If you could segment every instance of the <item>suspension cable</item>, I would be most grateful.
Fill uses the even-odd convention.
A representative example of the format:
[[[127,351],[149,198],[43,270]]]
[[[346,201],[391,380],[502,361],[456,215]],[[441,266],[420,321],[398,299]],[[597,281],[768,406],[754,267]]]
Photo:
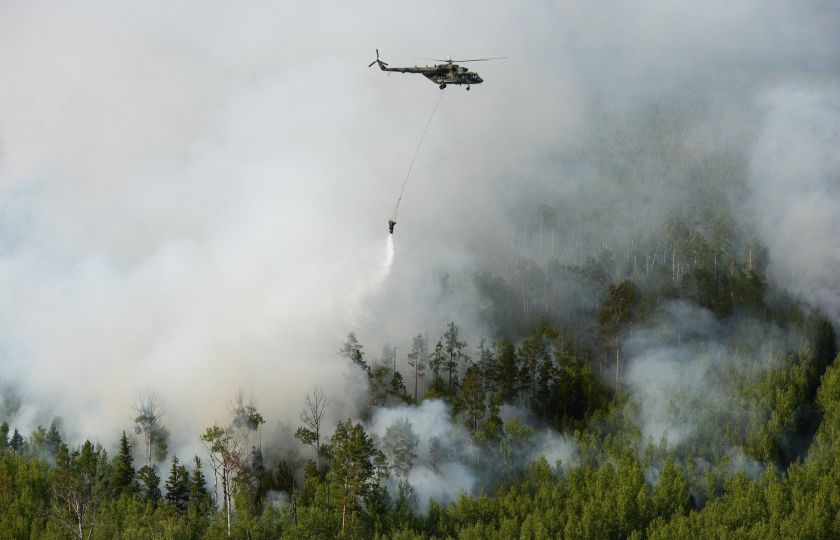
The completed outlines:
[[[447,90],[443,89],[440,93],[438,98],[425,126],[411,161],[407,172],[402,184],[400,193],[392,214],[391,219],[396,222],[398,216],[399,206],[403,197],[407,183],[426,134],[433,119],[444,94]]]

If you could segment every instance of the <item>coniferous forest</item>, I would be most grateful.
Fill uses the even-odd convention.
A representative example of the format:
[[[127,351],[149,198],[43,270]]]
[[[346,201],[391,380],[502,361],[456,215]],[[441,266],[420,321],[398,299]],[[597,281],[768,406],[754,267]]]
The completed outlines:
[[[840,539],[840,100],[840,9],[835,2],[620,1],[500,2],[136,2],[0,3],[0,540],[539,539]]]
[[[167,450],[168,432],[155,395],[147,395],[135,406],[135,430],[80,443],[63,440],[61,419],[26,434],[4,421],[0,427],[0,534],[4,538],[637,538],[831,538],[840,534],[840,365],[836,361],[836,336],[829,320],[767,284],[759,245],[737,241],[725,217],[696,225],[674,214],[655,238],[632,252],[607,250],[579,266],[518,261],[519,276],[475,275],[478,286],[503,299],[489,304],[485,317],[499,328],[498,337],[468,344],[460,337],[458,323],[449,321],[440,337],[418,333],[397,371],[388,347],[374,359],[351,332],[339,352],[366,390],[361,415],[326,425],[325,410],[332,397],[316,386],[307,393],[294,434],[299,452],[264,456],[259,433],[266,421],[253,401],[240,394],[231,400],[229,421],[201,429],[202,453],[178,456]],[[448,436],[421,442],[407,417],[391,423],[382,438],[366,430],[376,409],[420,406],[438,404],[453,424]],[[435,470],[456,464],[475,471],[482,483],[470,493],[421,501],[409,473],[420,463]],[[571,281],[596,292],[597,302],[572,314],[552,305],[554,284]],[[698,380],[673,381],[644,359],[660,351],[695,365],[681,374]],[[544,432],[565,433],[563,444],[575,450],[552,462],[539,449]],[[526,291],[524,297],[515,293],[516,279]],[[8,396],[4,405],[9,414],[15,405]]]

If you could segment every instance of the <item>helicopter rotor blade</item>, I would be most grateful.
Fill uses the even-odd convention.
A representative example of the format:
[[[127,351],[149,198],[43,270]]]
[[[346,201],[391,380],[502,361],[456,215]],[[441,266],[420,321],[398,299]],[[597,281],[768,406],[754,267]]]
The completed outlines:
[[[415,58],[435,61],[451,63],[462,62],[460,63],[466,62],[485,61],[490,60],[505,59],[509,57],[495,57],[475,59],[455,59],[449,58],[445,59],[424,57],[415,57]]]
[[[505,59],[509,57],[490,57],[490,58],[468,59],[456,59],[458,60],[453,59],[452,62],[467,62],[486,61],[490,60]]]

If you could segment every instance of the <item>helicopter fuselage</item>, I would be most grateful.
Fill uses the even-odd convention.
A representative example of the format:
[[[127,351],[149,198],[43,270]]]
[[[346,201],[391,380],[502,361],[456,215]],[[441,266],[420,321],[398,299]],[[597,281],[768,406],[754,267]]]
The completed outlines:
[[[397,67],[387,67],[383,62],[376,60],[380,68],[383,71],[406,73],[414,73],[421,74],[431,81],[439,85],[442,90],[447,85],[467,85],[480,84],[484,81],[477,73],[456,64],[442,64],[431,66]]]

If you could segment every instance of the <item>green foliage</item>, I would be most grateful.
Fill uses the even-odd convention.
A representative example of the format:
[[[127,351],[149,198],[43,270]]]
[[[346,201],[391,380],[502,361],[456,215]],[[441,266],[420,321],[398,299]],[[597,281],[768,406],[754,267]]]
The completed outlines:
[[[190,479],[189,474],[185,467],[179,462],[177,456],[173,456],[172,459],[170,473],[165,484],[166,492],[165,499],[167,503],[179,511],[182,512],[186,511],[190,501]]]
[[[7,422],[3,421],[0,425],[0,451],[4,450],[4,449],[8,448],[9,442],[9,432],[10,428]]]
[[[135,470],[133,466],[133,458],[131,452],[131,446],[124,430],[121,435],[118,452],[113,461],[111,482],[112,488],[116,494],[129,493],[134,493],[136,490],[135,477]]]
[[[190,511],[194,510],[200,513],[207,513],[211,503],[210,495],[207,489],[206,483],[206,479],[202,470],[202,462],[197,454],[193,459],[193,469],[189,479],[189,491]]]
[[[406,388],[401,373],[398,371],[394,371],[390,383],[390,393],[395,396],[405,401],[409,401],[410,399],[407,394]]]
[[[480,369],[477,365],[472,365],[467,370],[464,379],[463,387],[460,398],[460,404],[465,411],[467,418],[467,425],[472,433],[476,432],[480,421],[484,414],[486,397],[482,385],[482,380]]]
[[[137,475],[139,483],[139,496],[145,501],[155,505],[161,497],[160,480],[156,467],[147,465],[138,470]]]
[[[391,362],[368,365],[356,336],[350,333],[339,352],[366,374],[371,403],[417,402],[436,397],[445,399],[455,421],[469,428],[462,442],[431,437],[422,456],[420,441],[406,418],[389,427],[379,444],[351,419],[339,422],[329,443],[324,445],[320,416],[326,397],[316,394],[295,437],[315,450],[314,462],[291,454],[279,456],[251,447],[246,436],[266,422],[253,405],[238,400],[231,429],[213,425],[201,435],[219,491],[215,502],[197,455],[190,471],[173,455],[162,502],[157,468],[149,465],[153,453],[166,453],[166,433],[152,399],[142,404],[135,419],[144,444],[146,466],[135,471],[130,440],[123,432],[112,460],[94,443],[71,447],[63,442],[59,422],[37,427],[28,438],[6,422],[0,423],[0,538],[165,538],[169,539],[280,538],[839,538],[840,532],[840,371],[834,329],[828,320],[772,288],[765,275],[766,258],[761,247],[735,234],[732,218],[716,211],[699,218],[697,212],[673,213],[650,239],[576,255],[575,262],[512,260],[507,277],[482,274],[474,280],[489,305],[482,315],[496,330],[492,348],[480,341],[471,364],[460,329],[452,321],[430,352],[422,333],[413,337],[407,384]],[[680,441],[647,441],[639,421],[643,407],[631,392],[619,392],[625,347],[630,333],[650,327],[652,345],[668,344],[669,327],[658,319],[675,300],[705,308],[723,336],[692,349],[696,375],[720,403],[683,394],[665,404],[670,420],[691,427]],[[450,460],[493,478],[478,484],[478,492],[445,504],[431,501],[426,514],[418,514],[418,492],[407,480],[419,456],[437,475],[450,471],[439,467]],[[563,429],[579,452],[558,466],[541,457],[529,463],[543,437],[535,429]],[[557,285],[578,289],[573,311],[556,292]],[[524,410],[524,417],[502,422],[505,404]],[[397,478],[391,493],[384,489],[389,470],[386,454]],[[425,396],[419,383],[427,368],[432,374]],[[680,334],[672,354],[692,337]]]
[[[331,492],[337,501],[341,516],[341,533],[347,530],[369,530],[377,509],[383,502],[384,492],[381,484],[388,475],[388,468],[384,454],[377,449],[360,424],[355,424],[349,419],[344,422],[339,422],[330,443],[332,457],[330,470],[327,476]],[[357,522],[357,517],[363,517],[362,521]]]

